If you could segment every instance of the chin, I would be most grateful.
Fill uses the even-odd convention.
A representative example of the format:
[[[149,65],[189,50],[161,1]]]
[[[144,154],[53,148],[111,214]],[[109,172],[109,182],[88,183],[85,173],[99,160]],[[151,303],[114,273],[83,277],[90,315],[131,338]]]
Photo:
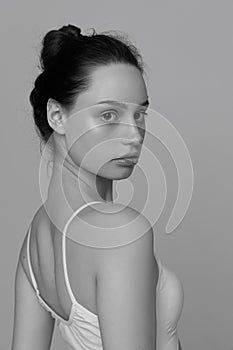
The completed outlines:
[[[98,173],[97,175],[106,179],[113,180],[120,180],[128,178],[132,173],[134,169],[135,166],[115,166],[114,164],[114,166],[110,163],[105,163],[101,168]]]

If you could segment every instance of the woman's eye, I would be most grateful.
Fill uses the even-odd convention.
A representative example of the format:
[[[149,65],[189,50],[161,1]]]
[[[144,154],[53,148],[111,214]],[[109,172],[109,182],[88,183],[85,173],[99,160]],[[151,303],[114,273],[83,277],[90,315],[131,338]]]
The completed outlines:
[[[118,113],[114,111],[108,111],[106,112],[101,114],[101,118],[106,122],[114,122],[117,118],[118,120]],[[148,115],[149,114],[144,111],[138,111],[140,112],[136,112],[135,117],[136,121],[140,122],[144,122],[144,117]]]
[[[101,115],[102,119],[105,119],[103,120],[109,122],[107,121],[112,121],[117,118],[111,118],[111,115],[115,115],[116,117],[116,113],[112,111],[107,111],[109,112],[106,112],[102,114]]]
[[[140,121],[144,121],[144,117],[148,115],[149,114],[143,111],[139,112],[138,112],[135,114],[139,116],[140,117],[136,118],[137,122],[139,120]]]

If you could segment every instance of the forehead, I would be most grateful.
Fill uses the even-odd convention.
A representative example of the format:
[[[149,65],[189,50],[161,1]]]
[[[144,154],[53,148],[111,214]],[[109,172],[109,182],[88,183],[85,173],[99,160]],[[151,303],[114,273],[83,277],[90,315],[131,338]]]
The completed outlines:
[[[125,64],[113,64],[99,67],[94,70],[91,75],[91,84],[89,90],[79,95],[77,102],[80,108],[84,108],[95,104],[102,100],[115,100],[138,104],[144,101],[148,98],[146,86],[142,75],[140,71],[135,67],[131,65]]]

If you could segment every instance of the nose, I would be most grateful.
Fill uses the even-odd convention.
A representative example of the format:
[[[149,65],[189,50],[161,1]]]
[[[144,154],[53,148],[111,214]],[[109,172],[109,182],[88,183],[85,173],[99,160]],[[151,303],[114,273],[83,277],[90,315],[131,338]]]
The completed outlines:
[[[126,122],[123,127],[125,131],[124,136],[126,136],[122,138],[122,142],[125,144],[131,143],[136,144],[141,144],[143,140],[145,132],[145,131],[142,127],[138,127],[137,123],[135,122],[134,118],[129,118]]]

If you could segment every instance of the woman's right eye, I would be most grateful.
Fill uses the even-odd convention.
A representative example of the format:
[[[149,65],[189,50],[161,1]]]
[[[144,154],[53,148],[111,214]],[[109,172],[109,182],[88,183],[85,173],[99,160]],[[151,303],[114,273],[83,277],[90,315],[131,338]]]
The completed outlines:
[[[110,122],[114,120],[112,117],[111,119],[111,115],[115,115],[116,117],[116,113],[112,111],[107,111],[109,112],[106,112],[102,114],[101,113],[101,118],[105,120],[103,121],[109,122],[110,120]]]

